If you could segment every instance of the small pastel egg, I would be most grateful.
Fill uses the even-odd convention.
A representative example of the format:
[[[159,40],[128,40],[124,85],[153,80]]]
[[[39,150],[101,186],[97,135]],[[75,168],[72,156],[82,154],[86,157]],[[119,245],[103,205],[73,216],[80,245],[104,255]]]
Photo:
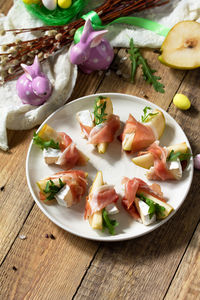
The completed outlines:
[[[58,0],[58,4],[60,7],[65,9],[70,7],[72,3],[72,0]]]
[[[56,9],[57,5],[57,0],[42,0],[43,5],[49,10],[53,10]]]
[[[194,167],[199,170],[200,170],[200,154],[197,154],[194,158]]]
[[[23,0],[24,3],[29,5],[32,4],[37,4],[41,2],[40,0]]]
[[[176,94],[173,99],[173,102],[176,107],[182,110],[187,110],[189,109],[191,105],[190,101],[187,96],[186,96],[183,94]]]

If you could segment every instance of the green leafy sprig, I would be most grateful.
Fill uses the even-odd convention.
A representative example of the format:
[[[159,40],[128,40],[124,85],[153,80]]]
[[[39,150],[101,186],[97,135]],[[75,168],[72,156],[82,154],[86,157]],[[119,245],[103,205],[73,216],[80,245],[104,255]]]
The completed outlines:
[[[42,150],[45,149],[51,148],[56,149],[60,149],[59,144],[60,143],[56,142],[52,139],[48,141],[43,140],[45,139],[40,138],[36,132],[34,132],[33,137],[33,144],[34,144],[40,147]]]
[[[94,117],[95,125],[98,125],[104,122],[105,120],[106,122],[106,118],[107,114],[105,113],[106,105],[106,101],[105,101],[102,103],[98,104],[99,100],[106,99],[104,98],[106,97],[100,96],[95,100],[94,111]]]
[[[146,197],[142,194],[140,194],[136,196],[138,197],[143,201],[149,206],[149,210],[148,211],[150,219],[152,218],[155,213],[156,215],[157,216],[163,216],[164,214],[165,208],[157,203],[156,203],[152,200]]]
[[[143,109],[143,112],[144,114],[145,115],[141,116],[141,121],[144,123],[148,122],[149,117],[150,117],[154,116],[158,114],[158,112],[156,113],[148,113],[148,110],[152,110],[152,108],[147,106]]]
[[[119,225],[119,223],[115,220],[110,219],[108,215],[108,213],[105,208],[104,208],[102,212],[103,220],[103,230],[104,232],[105,228],[107,228],[110,234],[113,235],[115,234],[115,227]]]
[[[179,151],[175,153],[174,150],[172,150],[169,155],[167,159],[167,161],[176,161],[178,159],[181,161],[187,160],[193,155],[190,153],[182,153]]]
[[[143,76],[144,80],[151,84],[157,92],[163,93],[165,92],[164,87],[164,85],[160,82],[158,81],[162,78],[158,76],[156,76],[153,74],[157,71],[152,69],[151,68],[147,61],[142,55],[139,49],[140,48],[135,47],[133,39],[131,37],[130,41],[130,45],[129,43],[130,48],[128,51],[129,55],[130,53],[131,67],[131,82],[133,83],[135,79],[135,76],[137,68],[140,64],[142,66]]]
[[[55,198],[55,194],[59,192],[65,185],[65,182],[64,184],[60,178],[59,179],[59,186],[55,185],[55,183],[51,180],[47,181],[45,189],[42,191],[46,194],[49,194],[46,199],[47,200],[53,200]]]

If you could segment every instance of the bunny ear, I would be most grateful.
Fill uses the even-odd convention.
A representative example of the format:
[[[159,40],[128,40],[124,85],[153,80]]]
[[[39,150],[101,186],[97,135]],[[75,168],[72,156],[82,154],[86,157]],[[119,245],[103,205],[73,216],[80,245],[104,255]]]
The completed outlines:
[[[37,76],[41,74],[41,69],[39,61],[37,56],[36,54],[33,65],[31,67],[33,70],[35,74],[35,76]]]
[[[84,26],[82,35],[80,41],[82,42],[86,42],[86,41],[89,36],[93,31],[93,30],[90,19],[87,19]]]
[[[41,70],[39,62],[37,55],[34,60],[34,63],[30,66],[29,66],[25,64],[21,64],[21,66],[23,70],[24,71],[27,78],[28,78],[31,82],[33,78],[41,74]]]
[[[21,66],[28,80],[29,79],[31,82],[33,78],[34,77],[34,73],[31,68],[32,67],[24,64],[21,64]]]
[[[92,33],[91,35],[91,39],[90,48],[93,48],[98,46],[101,42],[103,37],[108,31],[109,30],[104,30],[100,31],[97,31]]]

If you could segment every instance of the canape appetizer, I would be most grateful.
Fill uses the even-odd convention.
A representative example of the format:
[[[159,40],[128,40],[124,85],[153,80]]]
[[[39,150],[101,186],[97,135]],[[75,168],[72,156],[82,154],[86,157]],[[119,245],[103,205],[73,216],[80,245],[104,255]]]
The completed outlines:
[[[97,173],[92,185],[88,196],[86,199],[85,215],[85,219],[88,219],[90,226],[94,229],[98,229],[103,230],[104,228],[108,228],[110,235],[115,233],[114,229],[119,224],[115,220],[111,220],[108,215],[113,215],[119,212],[118,207],[117,209],[116,203],[119,197],[114,188],[113,185],[108,185],[103,182],[103,176],[101,171],[97,172]]]
[[[78,150],[75,144],[70,137],[66,133],[62,132],[57,132],[51,127],[46,123],[39,132],[38,134],[34,133],[33,142],[43,150],[43,154],[44,160],[46,164],[53,164],[60,165],[64,169],[70,169],[77,165],[85,165],[89,159],[79,150]]]
[[[81,111],[77,113],[77,119],[80,125],[82,133],[86,139],[87,138],[89,143],[97,146],[98,152],[101,153],[105,153],[109,143],[113,142],[116,131],[120,128],[120,122],[119,117],[113,114],[113,106],[110,98],[101,96],[99,96],[95,101],[94,112],[92,113],[88,110]]]
[[[167,203],[163,196],[161,192],[160,186],[157,184],[153,184],[152,186],[148,186],[145,182],[138,178],[128,179],[130,178],[125,177],[122,181],[125,190],[125,194],[123,200],[122,198],[122,203],[125,208],[135,220],[142,222],[145,225],[149,225],[153,223],[157,220],[164,219],[173,211],[173,207]]]
[[[185,142],[167,147],[163,147],[159,146],[159,141],[155,141],[146,151],[144,151],[131,160],[137,165],[150,170],[145,174],[149,180],[163,180],[161,181],[170,180],[180,180],[182,177],[183,166],[185,166],[181,164],[182,161],[186,161],[191,155]]]
[[[73,205],[79,203],[86,191],[87,183],[86,179],[88,174],[80,170],[70,170],[68,171],[59,172],[53,175],[41,180],[36,183],[39,188],[39,196],[40,200],[46,204],[53,204],[55,199],[59,205],[67,207],[71,207]]]
[[[160,139],[164,131],[165,127],[165,120],[164,116],[162,112],[156,109],[151,113],[146,112],[151,107],[145,107],[143,111],[145,116],[142,116],[142,123],[137,121],[130,113],[129,117],[126,122],[125,127],[121,136],[122,144],[122,150],[134,153],[144,149],[151,145],[154,141]]]

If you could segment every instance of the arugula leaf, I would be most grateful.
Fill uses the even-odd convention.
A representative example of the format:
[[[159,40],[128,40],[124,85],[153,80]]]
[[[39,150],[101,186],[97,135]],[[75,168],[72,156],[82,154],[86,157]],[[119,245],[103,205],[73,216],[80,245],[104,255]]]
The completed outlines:
[[[55,185],[55,184],[51,179],[48,181],[47,181],[45,189],[42,191],[46,194],[49,194],[46,199],[47,200],[53,200],[55,198],[55,194],[59,192],[65,185],[65,182],[64,184],[60,178],[59,179],[59,186]]]
[[[141,56],[143,55],[140,55],[138,59],[140,64],[142,65],[143,76],[146,81],[151,84],[152,84],[155,90],[156,91],[161,93],[165,93],[164,86],[161,82],[157,81],[161,79],[161,77],[153,75],[156,71],[156,70],[151,69],[147,62],[148,61]]]
[[[128,51],[131,62],[131,82],[134,83],[135,77],[136,72],[137,68],[138,65],[137,60],[139,56],[139,49],[134,46],[134,42],[132,38],[130,40],[130,49]]]
[[[154,89],[158,92],[163,93],[165,92],[164,87],[164,86],[161,82],[157,81],[161,79],[161,77],[157,76],[156,76],[153,74],[157,71],[152,69],[151,69],[147,61],[142,55],[139,49],[140,48],[135,47],[133,39],[131,37],[129,45],[130,46],[130,50],[129,48],[128,52],[130,54],[131,66],[131,82],[133,83],[134,81],[137,67],[140,65],[142,66],[143,76],[144,80],[153,85]]]
[[[147,122],[149,117],[157,115],[159,113],[149,113],[146,111],[151,110],[153,109],[150,107],[146,106],[143,110],[144,115],[142,117],[141,115],[141,120],[143,123]]]
[[[107,228],[110,234],[113,235],[115,234],[115,227],[119,225],[119,223],[115,220],[111,220],[108,215],[108,213],[105,208],[104,208],[102,212],[103,220],[103,230],[104,232],[105,228]]]
[[[150,214],[150,219],[152,218],[155,213],[156,215],[157,216],[163,216],[164,214],[165,208],[157,203],[156,203],[152,200],[146,197],[142,194],[137,194],[137,198],[138,197],[148,205],[149,207],[148,213]]]
[[[167,161],[174,161],[178,159],[181,161],[186,160],[187,160],[193,155],[189,153],[182,153],[179,151],[175,153],[174,150],[172,150],[169,155],[167,159]]]
[[[46,141],[38,136],[39,135],[35,133],[37,132],[34,132],[33,137],[33,144],[34,144],[40,147],[42,150],[45,149],[51,148],[56,149],[60,149],[59,144],[60,143],[56,142],[52,139],[48,141]]]
[[[103,101],[105,102],[98,104],[99,100],[106,99],[105,97],[101,96],[100,96],[95,100],[94,111],[94,117],[95,125],[98,125],[104,122],[105,120],[106,122],[106,118],[107,114],[105,113],[106,105],[106,101]]]

